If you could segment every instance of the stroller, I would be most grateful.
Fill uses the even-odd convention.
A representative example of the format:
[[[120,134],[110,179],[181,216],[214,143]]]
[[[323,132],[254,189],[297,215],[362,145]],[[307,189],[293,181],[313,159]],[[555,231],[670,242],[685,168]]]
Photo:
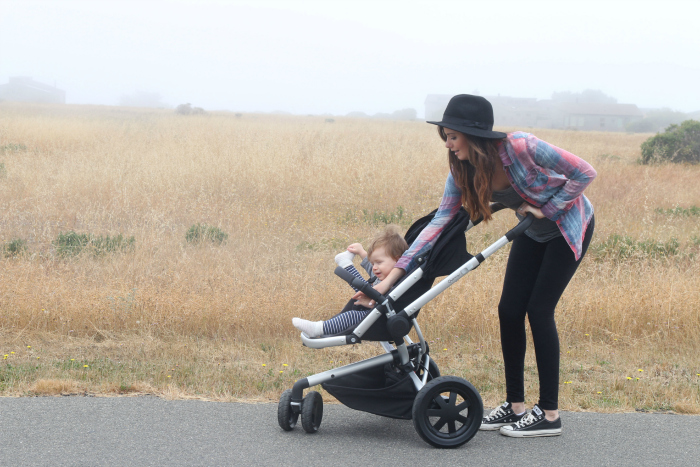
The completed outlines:
[[[308,433],[315,433],[320,426],[323,414],[323,404],[321,394],[313,390],[303,397],[303,390],[319,384],[342,403],[351,408],[391,418],[412,419],[416,431],[423,440],[437,448],[455,448],[469,441],[478,431],[483,415],[483,405],[479,392],[465,379],[453,376],[441,376],[437,365],[429,356],[429,348],[416,321],[420,308],[476,267],[488,257],[526,230],[535,219],[529,213],[519,224],[475,257],[468,253],[464,233],[482,220],[471,221],[463,207],[445,228],[432,249],[416,258],[419,267],[404,277],[384,296],[339,266],[334,273],[369,297],[378,305],[359,324],[338,334],[310,338],[301,332],[302,345],[315,349],[359,343],[363,340],[380,342],[385,354],[302,378],[282,393],[278,407],[278,423],[283,430],[292,431],[301,415],[302,428]],[[434,217],[437,210],[415,222],[405,234],[409,246]],[[408,335],[412,327],[420,341],[415,344]],[[492,213],[504,209],[503,205],[491,204]],[[435,277],[448,276],[433,288]],[[352,299],[342,311],[353,305]]]

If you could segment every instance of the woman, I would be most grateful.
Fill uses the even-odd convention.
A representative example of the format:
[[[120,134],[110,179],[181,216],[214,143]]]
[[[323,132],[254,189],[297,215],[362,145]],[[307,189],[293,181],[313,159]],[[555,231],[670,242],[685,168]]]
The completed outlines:
[[[582,193],[596,176],[595,170],[585,161],[530,134],[521,132],[507,134],[493,131],[493,111],[490,103],[481,96],[457,95],[450,100],[441,122],[427,122],[436,125],[448,151],[451,171],[448,176],[442,201],[435,217],[397,263],[392,271],[375,289],[385,295],[401,277],[415,268],[414,256],[432,247],[444,227],[463,204],[472,218],[491,219],[490,202],[499,202],[515,210],[519,219],[531,212],[536,219],[526,233],[514,239],[508,260],[500,303],[498,308],[507,393],[505,402],[482,420],[481,430],[500,430],[501,434],[513,437],[552,436],[561,434],[561,422],[558,411],[559,344],[554,315],[555,307],[586,252],[594,229],[593,206]],[[525,320],[527,314],[532,331],[540,384],[540,399],[530,412],[526,414],[524,390],[524,360],[526,348]],[[353,296],[360,304],[375,305],[363,293]]]

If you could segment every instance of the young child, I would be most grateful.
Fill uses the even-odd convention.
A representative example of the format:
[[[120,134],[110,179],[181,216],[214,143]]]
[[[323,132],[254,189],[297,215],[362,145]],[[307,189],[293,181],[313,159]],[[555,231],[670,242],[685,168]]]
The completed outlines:
[[[383,233],[374,239],[367,252],[360,243],[351,244],[345,252],[339,254],[334,258],[337,264],[359,278],[364,280],[353,264],[353,259],[356,254],[362,258],[361,266],[371,275],[369,282],[374,286],[386,277],[403,254],[409,248],[406,242],[395,226],[388,226]],[[371,310],[360,305],[356,305],[357,308],[343,312],[328,320],[322,321],[310,321],[294,317],[292,321],[295,327],[310,337],[337,334],[349,328],[358,324],[368,315]]]

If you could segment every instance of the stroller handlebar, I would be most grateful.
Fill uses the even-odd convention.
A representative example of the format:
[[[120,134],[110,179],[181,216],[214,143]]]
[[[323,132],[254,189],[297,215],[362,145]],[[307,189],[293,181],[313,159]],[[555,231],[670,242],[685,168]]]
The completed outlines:
[[[334,273],[354,288],[361,291],[371,299],[380,304],[387,300],[385,297],[374,289],[368,282],[358,278],[340,266],[337,266]]]
[[[526,230],[527,230],[535,219],[534,215],[531,213],[527,213],[524,219],[518,223],[515,227],[505,234],[506,238],[510,241],[522,234]]]

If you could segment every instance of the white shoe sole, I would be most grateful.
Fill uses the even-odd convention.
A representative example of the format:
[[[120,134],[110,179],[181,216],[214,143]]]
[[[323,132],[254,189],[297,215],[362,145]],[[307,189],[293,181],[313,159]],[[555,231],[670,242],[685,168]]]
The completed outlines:
[[[500,432],[502,435],[512,437],[537,437],[558,436],[562,434],[561,429],[537,430],[529,431],[525,431],[507,430],[501,429]]]
[[[500,430],[500,428],[504,426],[508,426],[514,423],[515,422],[509,422],[511,423],[490,424],[482,424],[479,428],[479,430],[484,431],[493,431]]]

